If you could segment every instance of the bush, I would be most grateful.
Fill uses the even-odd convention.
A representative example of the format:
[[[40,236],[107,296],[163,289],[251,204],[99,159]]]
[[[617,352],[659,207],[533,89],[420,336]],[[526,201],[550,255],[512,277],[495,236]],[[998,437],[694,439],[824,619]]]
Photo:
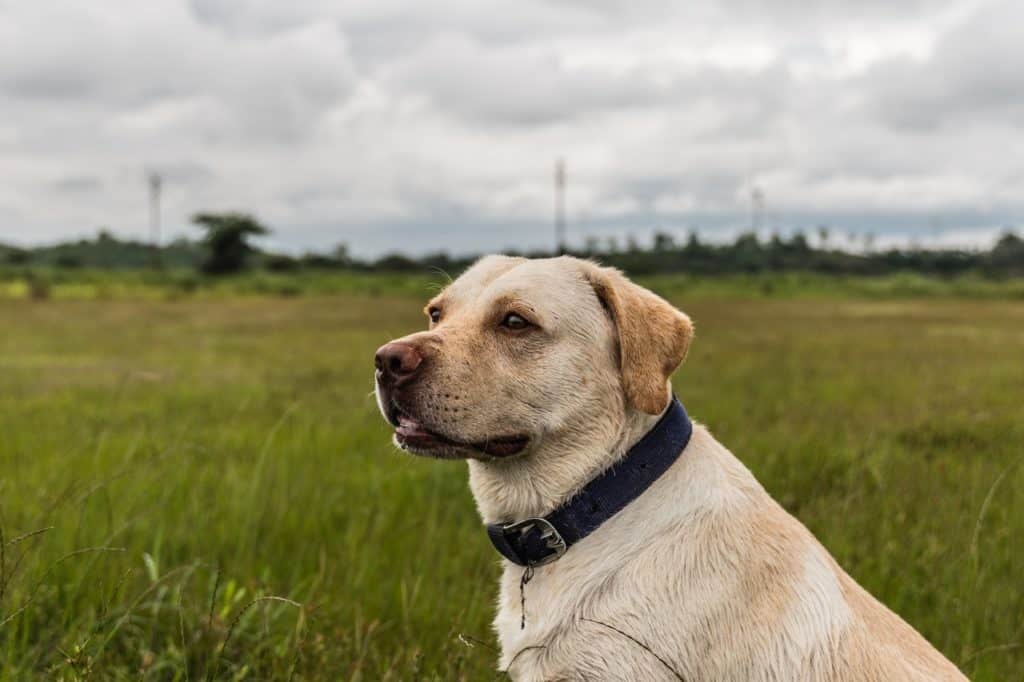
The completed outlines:
[[[28,289],[29,298],[33,300],[45,300],[50,298],[51,290],[51,285],[48,279],[39,274],[30,271],[26,277],[26,282]]]
[[[265,259],[263,264],[266,269],[273,272],[292,272],[300,268],[300,262],[296,259],[286,255],[280,254],[271,254]]]

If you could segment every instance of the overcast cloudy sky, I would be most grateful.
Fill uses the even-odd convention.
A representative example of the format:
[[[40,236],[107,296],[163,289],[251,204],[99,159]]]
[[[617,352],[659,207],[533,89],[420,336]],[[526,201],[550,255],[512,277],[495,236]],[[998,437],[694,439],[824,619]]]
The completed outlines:
[[[826,223],[838,234],[869,231],[909,238],[983,241],[1003,226],[1024,223],[1024,3],[926,0],[653,2],[648,0],[540,1],[439,0],[428,2],[293,0],[0,0],[0,241],[30,244],[95,233],[98,225],[133,237],[147,234],[145,171],[154,168],[165,177],[163,213],[166,234],[192,234],[187,217],[197,210],[250,210],[274,229],[273,244],[299,250],[347,242],[355,253],[551,246],[553,159],[564,156],[569,171],[568,212],[571,239],[632,233],[646,241],[656,226],[680,234],[691,227],[723,238],[750,224],[751,189],[757,186],[766,195],[765,228],[787,232]]]

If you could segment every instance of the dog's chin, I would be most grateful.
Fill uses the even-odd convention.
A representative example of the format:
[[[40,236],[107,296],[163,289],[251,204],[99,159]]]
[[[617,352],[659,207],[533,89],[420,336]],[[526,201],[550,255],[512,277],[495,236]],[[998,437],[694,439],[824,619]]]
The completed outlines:
[[[428,429],[420,422],[402,413],[396,413],[391,421],[395,424],[394,441],[397,446],[411,454],[438,459],[498,459],[515,456],[525,452],[530,440],[528,436],[517,436],[497,437],[475,442],[463,442]]]

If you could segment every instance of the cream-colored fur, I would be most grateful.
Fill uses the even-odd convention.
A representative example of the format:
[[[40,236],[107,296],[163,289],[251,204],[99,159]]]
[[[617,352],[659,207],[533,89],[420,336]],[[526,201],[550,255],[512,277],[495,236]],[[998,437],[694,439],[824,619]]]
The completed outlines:
[[[961,673],[912,628],[856,584],[803,525],[775,503],[744,466],[702,426],[696,423],[691,441],[671,469],[638,498],[553,563],[538,568],[525,588],[525,628],[521,627],[521,567],[505,560],[495,625],[502,650],[500,664],[515,680],[822,680],[963,680]],[[471,487],[484,523],[546,515],[619,458],[658,420],[670,397],[668,378],[684,357],[693,333],[689,318],[613,270],[568,257],[539,260],[487,257],[477,263],[427,306],[441,315],[431,329],[398,341],[415,346],[424,357],[422,375],[400,393],[401,405],[432,431],[462,443],[522,434],[530,441],[522,453],[500,459],[457,445],[417,453],[469,459]],[[532,326],[515,334],[500,325],[507,312],[523,313]],[[383,411],[393,397],[377,391]]]

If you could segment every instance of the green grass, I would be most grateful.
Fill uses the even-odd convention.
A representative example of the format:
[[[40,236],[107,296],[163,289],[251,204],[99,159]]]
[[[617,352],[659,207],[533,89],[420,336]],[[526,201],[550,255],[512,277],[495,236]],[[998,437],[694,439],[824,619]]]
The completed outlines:
[[[371,353],[381,342],[424,326],[420,309],[430,290],[424,279],[385,282],[351,276],[346,288],[336,283],[296,297],[240,296],[233,289],[168,297],[150,285],[102,294],[61,295],[39,302],[14,294],[0,300],[0,517],[3,550],[0,607],[0,679],[354,679],[495,679],[490,622],[499,564],[477,520],[462,464],[417,460],[394,451],[371,396]],[[652,282],[695,318],[699,336],[674,385],[692,414],[748,464],[773,495],[810,527],[856,579],[914,625],[976,680],[1024,679],[1024,301],[951,297],[948,290],[896,300],[843,288],[821,295],[771,297],[794,286],[782,280],[772,292],[663,278]]]

